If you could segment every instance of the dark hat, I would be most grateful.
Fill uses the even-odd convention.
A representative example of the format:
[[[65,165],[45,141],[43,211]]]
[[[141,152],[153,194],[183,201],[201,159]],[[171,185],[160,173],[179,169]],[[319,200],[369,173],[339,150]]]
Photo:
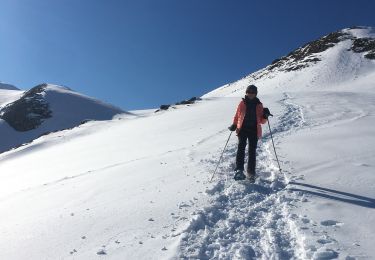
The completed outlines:
[[[253,93],[257,94],[258,90],[257,92],[257,87],[254,85],[249,85],[246,90],[246,93]]]

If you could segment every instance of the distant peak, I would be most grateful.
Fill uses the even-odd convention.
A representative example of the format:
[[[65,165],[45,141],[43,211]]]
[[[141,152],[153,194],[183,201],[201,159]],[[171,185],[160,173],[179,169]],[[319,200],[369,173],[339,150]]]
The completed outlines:
[[[19,90],[18,88],[10,84],[5,84],[7,83],[0,82],[0,89],[15,90]]]
[[[53,84],[49,83],[42,83],[32,88],[31,90],[35,89],[44,90],[42,91],[49,90],[55,90],[60,91],[58,90],[70,91],[75,92],[72,89],[66,86]]]
[[[277,68],[280,70],[289,72],[301,69],[307,67],[320,61],[320,59],[317,54],[321,53],[334,46],[338,43],[344,40],[350,39],[352,37],[349,33],[342,31],[336,31],[338,32],[333,32],[318,39],[310,42],[295,50],[291,52],[287,55],[275,60],[268,66],[268,70],[272,70]]]
[[[291,52],[287,55],[273,61],[267,68],[270,71],[277,69],[277,70],[290,72],[291,71],[299,70],[317,63],[321,60],[320,54],[329,49],[335,46],[342,41],[351,40],[353,42],[350,50],[356,53],[364,53],[364,57],[368,59],[375,59],[375,31],[373,27],[359,26],[353,27],[330,33],[316,40],[307,43],[301,47]]]

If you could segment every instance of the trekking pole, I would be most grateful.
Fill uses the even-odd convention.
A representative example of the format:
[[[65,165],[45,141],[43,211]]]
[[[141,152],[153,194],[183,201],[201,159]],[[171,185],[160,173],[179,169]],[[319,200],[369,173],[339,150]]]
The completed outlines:
[[[218,162],[214,172],[213,173],[209,181],[210,182],[211,182],[217,170],[222,158],[227,145],[233,132],[231,131],[226,143],[223,150],[220,158]]]
[[[271,137],[272,142],[274,151],[277,161],[280,173],[282,173],[280,165],[276,151],[274,143],[271,129],[269,121],[269,119],[266,121],[268,122],[269,130]]]

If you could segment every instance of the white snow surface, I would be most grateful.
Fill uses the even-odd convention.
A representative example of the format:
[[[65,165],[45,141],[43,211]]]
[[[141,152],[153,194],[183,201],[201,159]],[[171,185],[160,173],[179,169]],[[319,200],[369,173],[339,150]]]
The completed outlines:
[[[0,108],[5,106],[9,103],[13,102],[21,97],[24,92],[24,91],[19,90],[15,90],[3,89],[0,88]]]
[[[294,72],[272,72],[255,81],[251,76],[217,89],[203,96],[203,100],[188,106],[179,106],[157,113],[136,111],[132,114],[117,115],[113,120],[88,123],[75,128],[46,135],[22,147],[0,154],[0,259],[348,259],[375,259],[374,241],[375,201],[375,62],[346,50],[351,42],[345,41],[321,54],[322,61],[310,67]],[[213,182],[209,182],[230,133],[227,128],[232,122],[235,110],[249,83],[257,85],[260,99],[273,113],[270,124],[282,171],[278,169],[267,124],[263,126],[263,138],[259,141],[257,153],[257,179],[255,185],[245,181],[235,182],[232,177],[237,146],[236,136],[232,134]],[[369,35],[364,30],[355,34]]]

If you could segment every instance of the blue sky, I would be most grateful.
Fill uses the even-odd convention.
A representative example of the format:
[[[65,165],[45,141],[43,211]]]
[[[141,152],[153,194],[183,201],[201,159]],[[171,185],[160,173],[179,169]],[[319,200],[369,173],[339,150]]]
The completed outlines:
[[[344,0],[320,0],[312,1],[290,0],[286,1],[274,0],[263,1],[251,0],[136,0],[132,1],[122,0],[0,0],[0,81],[13,84],[22,89],[28,89],[42,82],[54,83],[67,86],[77,91],[113,104],[127,110],[157,107],[162,104],[169,104],[195,96],[199,96],[222,85],[236,80],[269,64],[275,59],[284,55],[307,42],[316,39],[333,31],[356,25],[375,26],[375,1],[369,0],[348,1]]]

